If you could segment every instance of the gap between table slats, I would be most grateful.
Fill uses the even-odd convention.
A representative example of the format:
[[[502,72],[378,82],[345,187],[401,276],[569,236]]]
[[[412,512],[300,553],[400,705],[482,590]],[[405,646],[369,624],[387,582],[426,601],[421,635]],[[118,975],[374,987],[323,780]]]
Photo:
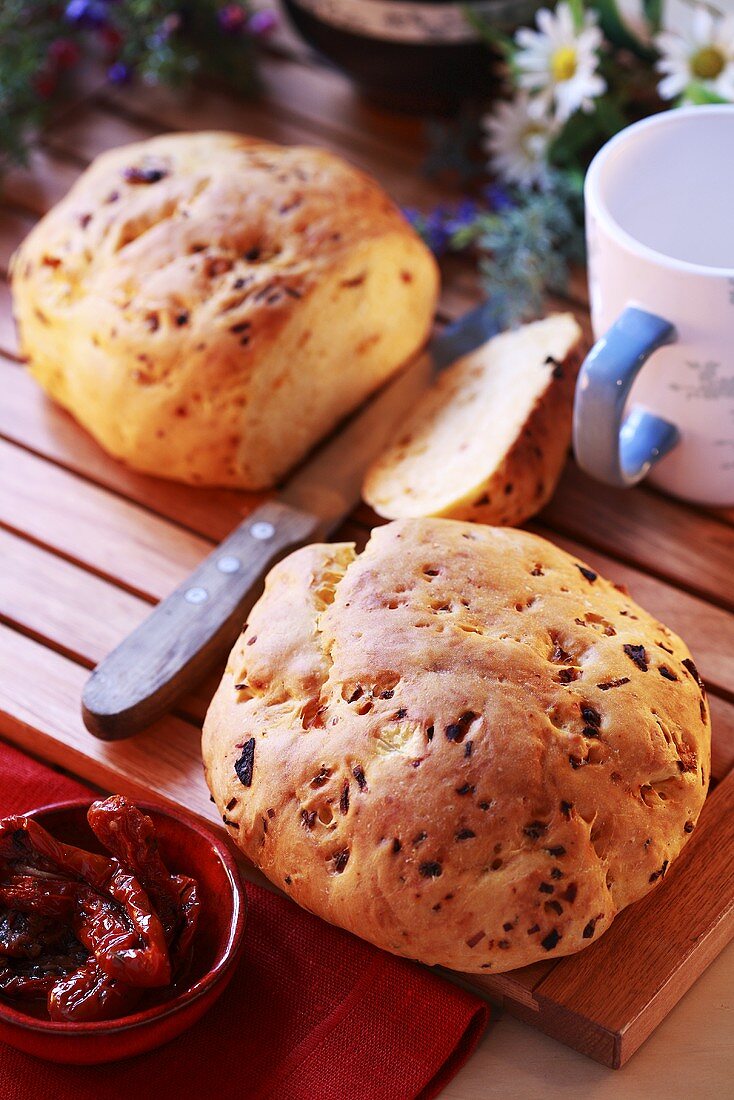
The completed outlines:
[[[94,574],[0,527],[0,620],[88,669],[92,668],[140,624],[151,611],[150,604]],[[201,725],[221,673],[219,669],[176,702],[175,712]]]
[[[122,742],[106,743],[92,738],[83,726],[79,703],[82,688],[88,674],[86,669],[5,626],[0,626],[0,686],[5,706],[0,716],[0,733],[23,748],[61,765],[107,789],[142,796],[151,790],[169,803],[186,806],[193,812],[210,821],[217,819],[204,780],[199,748],[200,733],[196,727],[173,716],[168,716],[134,738]],[[157,763],[156,773],[152,775],[150,764],[154,757]]]
[[[265,498],[267,494],[192,487],[176,482],[137,473],[111,457],[59,406],[50,400],[28,373],[0,357],[0,436],[92,482],[175,522],[193,533],[220,541]]]
[[[584,543],[644,569],[655,576],[674,578],[677,585],[688,591],[705,595],[715,603],[734,609],[734,543],[730,527],[710,514],[690,509],[651,489],[621,490],[602,485],[581,472],[573,463],[569,463],[554,496],[539,518],[556,532],[578,539]]]
[[[165,596],[192,571],[213,546],[212,541],[195,535],[152,513],[0,439],[0,525],[58,553],[152,602]]]

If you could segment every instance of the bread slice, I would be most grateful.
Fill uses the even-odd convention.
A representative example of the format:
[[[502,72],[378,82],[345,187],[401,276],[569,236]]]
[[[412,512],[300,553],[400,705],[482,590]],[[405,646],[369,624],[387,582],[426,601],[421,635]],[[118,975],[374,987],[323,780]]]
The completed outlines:
[[[497,525],[516,526],[539,510],[551,496],[558,481],[570,441],[574,384],[580,360],[581,331],[572,313],[554,315],[497,336],[447,368],[417,406],[395,442],[370,466],[363,484],[363,498],[380,515],[390,519],[429,516],[471,520]]]

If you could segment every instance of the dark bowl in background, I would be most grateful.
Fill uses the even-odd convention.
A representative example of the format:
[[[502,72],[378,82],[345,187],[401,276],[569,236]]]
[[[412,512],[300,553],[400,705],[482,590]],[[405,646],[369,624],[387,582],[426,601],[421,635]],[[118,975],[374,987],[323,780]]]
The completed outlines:
[[[292,23],[305,41],[349,76],[371,101],[396,110],[415,112],[449,112],[457,109],[464,100],[491,95],[498,82],[489,51],[463,17],[465,8],[473,8],[497,29],[507,33],[531,19],[541,0],[371,0],[282,0]]]

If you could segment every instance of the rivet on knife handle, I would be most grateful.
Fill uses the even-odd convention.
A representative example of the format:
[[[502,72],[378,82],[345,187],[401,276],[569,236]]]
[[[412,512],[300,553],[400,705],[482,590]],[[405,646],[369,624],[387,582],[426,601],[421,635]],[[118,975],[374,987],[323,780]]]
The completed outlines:
[[[271,501],[261,506],[209,555],[193,574],[154,609],[145,621],[99,664],[84,687],[82,709],[84,723],[93,734],[105,740],[123,739],[143,729],[169,710],[179,695],[192,688],[221,654],[231,646],[259,593],[265,573],[279,558],[315,537],[320,526],[316,516],[281,503]]]

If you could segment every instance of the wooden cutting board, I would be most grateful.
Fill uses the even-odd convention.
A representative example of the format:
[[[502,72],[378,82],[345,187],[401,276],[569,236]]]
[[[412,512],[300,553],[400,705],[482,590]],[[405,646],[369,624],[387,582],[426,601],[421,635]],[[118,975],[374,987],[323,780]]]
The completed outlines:
[[[7,282],[0,282],[0,734],[25,749],[106,789],[159,798],[215,822],[199,759],[199,730],[216,678],[195,688],[171,715],[132,741],[108,745],[90,738],[80,720],[79,699],[88,671],[248,513],[259,498],[239,492],[198,490],[136,475],[110,459],[63,413],[46,401],[19,363]],[[579,955],[491,978],[451,975],[504,1002],[506,1011],[609,1066],[622,1066],[733,935],[734,909],[734,512],[709,513],[684,506],[644,489],[623,493],[594,485],[570,465],[555,499],[533,527],[627,587],[636,599],[686,638],[710,690],[715,735],[711,794],[686,851],[657,890],[621,915],[602,939]],[[9,178],[0,212],[0,270],[5,272],[11,252],[39,215],[61,196],[90,158],[105,148],[171,128],[231,128],[282,141],[312,142],[337,150],[381,179],[399,201],[428,206],[442,194],[417,171],[423,154],[419,124],[379,113],[355,100],[340,77],[298,57],[272,56],[264,60],[265,92],[258,103],[242,103],[207,90],[188,102],[147,89],[90,95],[49,129],[30,169]],[[447,263],[438,322],[458,316],[478,299],[469,267]],[[338,535],[362,543],[376,518],[361,508]],[[574,299],[550,304],[575,311],[588,331],[581,279]]]

